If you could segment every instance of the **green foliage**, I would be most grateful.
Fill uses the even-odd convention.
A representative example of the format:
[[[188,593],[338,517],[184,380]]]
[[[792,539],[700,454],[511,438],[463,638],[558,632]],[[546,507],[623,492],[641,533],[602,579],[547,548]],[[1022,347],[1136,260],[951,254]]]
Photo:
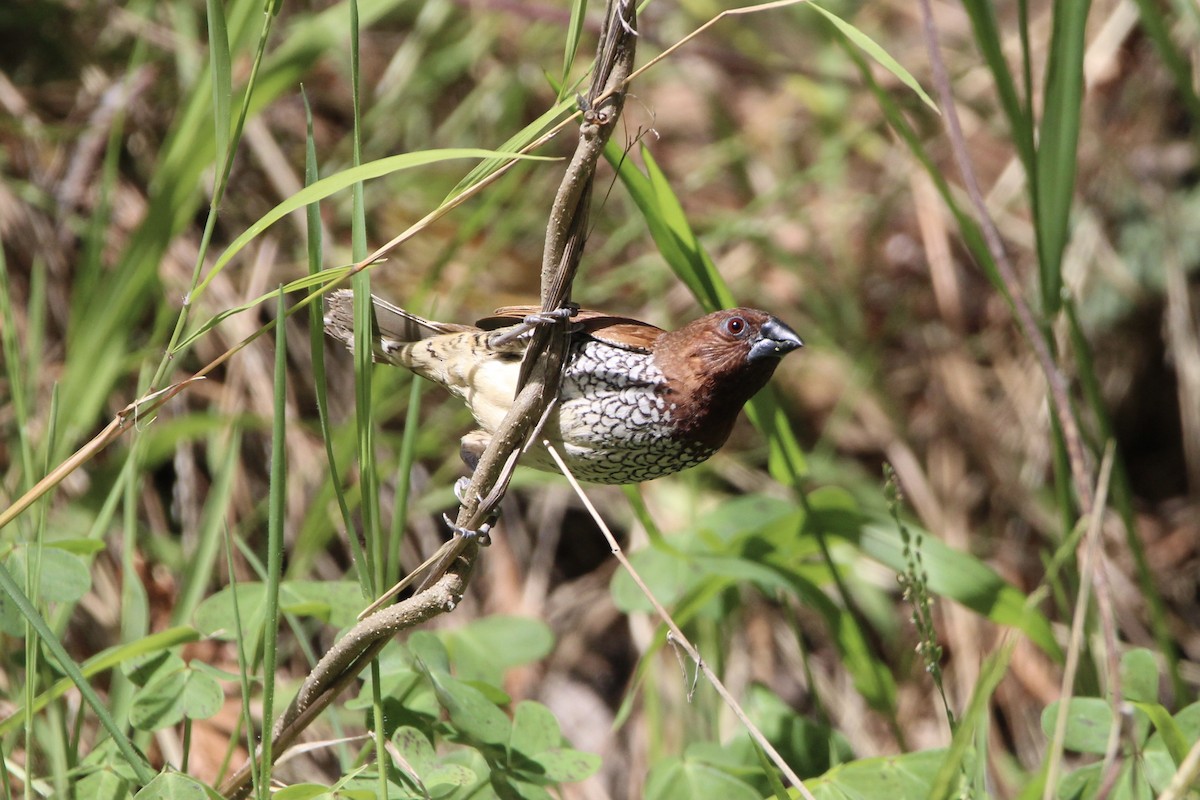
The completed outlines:
[[[886,798],[898,800],[916,800],[929,797],[929,789],[945,755],[943,750],[928,750],[897,756],[862,759],[836,767],[825,775],[809,783],[808,787],[817,800],[866,800],[870,798]]]
[[[264,621],[267,585],[256,582],[248,582],[224,588],[205,599],[196,610],[193,621],[203,635],[219,639],[232,640],[247,632],[259,630]],[[362,596],[357,583],[349,581],[296,580],[282,582],[279,588],[281,609],[284,613],[317,618],[338,628],[345,628],[354,622],[363,605]],[[235,630],[233,605],[235,601],[239,607],[243,632]]]
[[[179,773],[164,773],[157,776],[144,787],[134,795],[134,800],[212,800],[212,793],[199,781]]]
[[[448,2],[340,1],[320,11],[257,0],[127,4],[86,54],[54,51],[62,76],[86,62],[88,81],[29,73],[44,55],[15,66],[16,116],[1,123],[6,214],[0,264],[1,512],[145,390],[179,379],[230,347],[244,348],[154,418],[138,409],[130,440],[99,452],[0,531],[0,626],[9,715],[0,721],[1,782],[43,796],[169,798],[214,797],[182,764],[148,764],[152,735],[189,738],[239,684],[246,729],[257,692],[269,719],[274,697],[320,656],[312,647],[353,624],[373,586],[400,572],[407,529],[448,505],[462,410],[419,402],[421,386],[376,370],[359,347],[357,419],[325,388],[344,364],[325,369],[319,294],[397,228],[427,235],[368,270],[406,302],[460,319],[466,308],[529,289],[506,265],[533,260],[555,174],[533,155],[437,229],[430,220],[573,111],[591,40],[584,1],[551,23]],[[872,196],[874,226],[894,237],[827,251],[785,244],[857,212],[838,197],[875,191],[870,172],[904,172],[900,148],[930,177],[967,253],[1004,297],[1009,293],[949,170],[917,71],[925,56],[899,50],[868,4],[863,28],[816,6],[727,30],[705,43],[704,69],[736,63],[754,95],[728,82],[708,123],[686,131],[664,119],[662,140],[607,152],[619,178],[597,209],[581,297],[664,318],[683,304],[665,288],[677,279],[705,309],[742,302],[781,306],[806,319],[815,370],[793,373],[749,408],[764,447],[628,495],[651,542],[632,562],[716,670],[744,665],[747,631],[768,629],[782,689],[749,679],[739,699],[770,742],[819,799],[981,796],[989,764],[1015,759],[988,750],[991,707],[1020,640],[1061,661],[1055,627],[1080,580],[1068,534],[1077,520],[1060,459],[1057,494],[1044,490],[1032,456],[1015,479],[982,454],[963,488],[970,549],[951,544],[882,496],[875,461],[951,438],[915,362],[957,346],[1000,374],[1026,353],[989,360],[1000,314],[977,297],[979,320],[950,334],[904,298],[890,254],[911,210]],[[1077,376],[1088,445],[1097,449],[1115,430],[1104,398],[1122,378],[1103,375],[1088,341],[1166,295],[1165,262],[1193,276],[1200,261],[1191,175],[1161,198],[1140,186],[1086,185],[1087,102],[1117,104],[1115,88],[1092,102],[1082,80],[1091,3],[1075,0],[1050,5],[1051,37],[1031,40],[1029,9],[965,0],[977,55],[962,55],[955,78],[989,75],[993,85],[969,96],[979,139],[1001,139],[994,161],[1023,167],[1025,199],[1007,199],[1005,236],[1021,263],[1035,264],[1042,326],[1066,322],[1059,360]],[[511,669],[553,671],[556,635],[540,621],[498,614],[410,637],[381,654],[360,694],[322,722],[377,731],[373,743],[336,750],[338,781],[282,788],[278,798],[546,798],[599,770],[599,757],[571,748],[550,709],[506,692]],[[1074,768],[1051,789],[1057,797],[1095,797],[1114,746],[1119,770],[1110,798],[1160,794],[1200,737],[1200,713],[1132,512],[1153,513],[1119,465],[1113,490],[1157,649],[1126,651],[1116,677],[1090,652],[1080,686],[1118,679],[1126,705],[1114,711],[1110,695],[1073,696],[1042,711],[1048,737],[1062,712]],[[636,674],[574,676],[620,708],[616,738],[646,743],[643,795],[658,799],[781,796],[781,781],[745,730],[730,732],[709,690],[671,706],[681,681],[665,635],[644,636],[639,616],[651,607],[621,571],[610,584],[617,609],[634,618]],[[940,662],[938,612],[948,601],[1006,632],[967,697],[950,698],[960,718],[948,749],[913,750],[897,698]],[[1195,34],[1151,2],[1137,1],[1141,26],[1123,46],[1131,65],[1153,51],[1180,101],[1168,123],[1183,130],[1200,120],[1189,60]],[[1067,267],[1083,196],[1109,194],[1122,209],[1112,237],[1128,283],[1099,280],[1070,297]],[[833,682],[905,753],[886,757],[850,747],[861,731],[841,730]],[[151,83],[152,102],[88,106],[100,75]],[[1015,528],[1033,566],[1053,556],[1051,600],[1003,555]],[[922,657],[915,660],[891,575],[915,592]],[[1046,780],[1034,764],[1009,765],[1009,785],[1032,797]],[[50,5],[26,2],[0,14],[38,32]],[[85,194],[38,182],[91,163]],[[790,34],[810,25],[833,41],[796,57]],[[198,639],[237,665],[235,673],[184,656]],[[302,81],[317,100],[303,132],[289,121]],[[835,431],[849,419],[871,433],[869,446],[843,447]],[[671,39],[690,7],[657,18],[654,45]],[[515,497],[540,502],[547,478],[519,475]],[[749,104],[773,133],[738,128],[737,104]],[[554,96],[518,83],[554,65]],[[691,135],[722,140],[700,157],[676,147]],[[634,88],[651,110],[661,89],[648,72]],[[830,392],[828,418],[808,419],[812,392]],[[702,82],[685,75],[688,92],[681,106],[703,107]],[[286,174],[304,138],[304,189]],[[389,40],[360,61],[360,31]],[[306,212],[307,237],[284,232],[296,212]],[[295,346],[298,320],[308,319],[310,352]],[[38,243],[31,264],[12,258],[26,239]],[[1173,346],[1153,358],[1183,364],[1188,353]],[[818,133],[795,132],[801,113]],[[733,176],[711,192],[711,172]],[[54,117],[72,94],[80,108]],[[105,2],[78,13],[111,13]]]
[[[544,625],[530,619],[496,617],[441,635],[417,632],[410,637],[406,647],[393,650],[380,659],[380,691],[369,685],[347,708],[370,709],[374,696],[382,696],[390,740],[400,749],[415,774],[406,774],[402,780],[413,782],[419,796],[452,797],[500,796],[549,797],[542,788],[582,780],[599,769],[600,757],[567,747],[554,716],[545,706],[528,700],[514,704],[497,683],[506,667],[531,663],[545,655],[552,641]],[[496,649],[497,636],[509,644]],[[411,788],[399,796],[410,797]]]
[[[138,730],[151,731],[173,726],[185,719],[193,720],[210,718],[219,711],[224,698],[221,686],[217,679],[205,670],[201,662],[185,665],[181,659],[176,658],[155,672],[152,678],[135,693],[130,716],[130,724]]]
[[[1193,703],[1172,714],[1158,702],[1160,672],[1153,652],[1139,648],[1123,653],[1120,664],[1121,686],[1129,705],[1128,712],[1115,719],[1109,699],[1097,697],[1072,697],[1064,706],[1057,701],[1047,706],[1042,715],[1042,727],[1048,738],[1053,735],[1058,715],[1065,713],[1067,718],[1064,746],[1068,751],[1093,757],[1090,762],[1064,776],[1058,786],[1057,797],[1090,797],[1096,794],[1105,779],[1105,758],[1114,744],[1118,749],[1120,767],[1111,796],[1120,799],[1156,796],[1164,792],[1190,749],[1200,740],[1200,703]]]

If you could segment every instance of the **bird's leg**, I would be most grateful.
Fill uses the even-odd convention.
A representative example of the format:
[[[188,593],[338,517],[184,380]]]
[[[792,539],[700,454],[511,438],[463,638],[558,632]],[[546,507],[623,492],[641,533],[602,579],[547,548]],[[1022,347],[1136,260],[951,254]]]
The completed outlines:
[[[480,429],[469,433],[462,437],[460,448],[460,458],[470,471],[474,473],[491,437]],[[479,535],[481,544],[486,546],[488,542],[488,534],[499,518],[499,509],[498,504],[495,510],[490,514],[478,531],[465,530],[454,524],[447,518],[447,524],[455,534],[462,534],[469,537]],[[466,506],[470,498],[466,495],[471,482],[471,477],[464,476],[457,479],[454,485],[454,492],[461,505]],[[478,495],[473,499],[482,507],[487,507],[490,499]]]
[[[574,303],[568,303],[564,307],[548,312],[541,312],[525,316],[521,322],[494,336],[489,341],[489,345],[493,347],[501,347],[522,337],[540,325],[547,325],[567,320],[579,313],[580,307]]]

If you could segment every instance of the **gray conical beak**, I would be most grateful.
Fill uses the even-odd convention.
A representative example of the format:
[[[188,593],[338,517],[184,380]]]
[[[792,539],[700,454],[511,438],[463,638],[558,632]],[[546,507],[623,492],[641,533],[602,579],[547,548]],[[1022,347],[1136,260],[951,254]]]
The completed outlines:
[[[776,318],[772,316],[761,326],[758,336],[752,345],[747,359],[752,362],[768,357],[779,358],[796,349],[803,347],[803,342],[797,334],[788,326]]]

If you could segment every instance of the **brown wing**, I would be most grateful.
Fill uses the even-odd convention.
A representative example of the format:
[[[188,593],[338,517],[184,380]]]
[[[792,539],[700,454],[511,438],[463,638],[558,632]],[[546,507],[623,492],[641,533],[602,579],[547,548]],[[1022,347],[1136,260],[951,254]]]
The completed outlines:
[[[616,347],[647,352],[652,348],[655,341],[664,331],[656,326],[631,318],[582,308],[571,320],[575,330]],[[540,306],[510,306],[499,308],[490,316],[479,320],[476,324],[481,329],[492,330],[513,325],[523,320],[528,316],[542,312]]]

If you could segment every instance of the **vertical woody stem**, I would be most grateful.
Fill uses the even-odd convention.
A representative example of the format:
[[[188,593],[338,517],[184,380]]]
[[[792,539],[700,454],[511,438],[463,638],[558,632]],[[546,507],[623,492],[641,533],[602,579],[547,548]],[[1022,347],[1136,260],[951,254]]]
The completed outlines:
[[[560,186],[550,214],[542,268],[542,309],[547,312],[566,307],[585,243],[589,205],[596,166],[624,105],[624,84],[632,72],[636,41],[634,0],[609,0],[592,82],[587,95],[577,149]],[[408,599],[374,613],[355,626],[330,649],[306,679],[292,704],[275,723],[273,760],[282,754],[310,722],[362,671],[395,634],[453,608],[464,593],[479,546],[476,538],[456,534],[422,589]],[[514,404],[478,462],[455,524],[461,529],[478,530],[493,514],[503,496],[519,449],[535,437],[537,425],[557,398],[566,351],[568,321],[536,327],[522,367],[522,378]],[[220,788],[223,795],[230,799],[246,797],[251,787],[249,761]]]

